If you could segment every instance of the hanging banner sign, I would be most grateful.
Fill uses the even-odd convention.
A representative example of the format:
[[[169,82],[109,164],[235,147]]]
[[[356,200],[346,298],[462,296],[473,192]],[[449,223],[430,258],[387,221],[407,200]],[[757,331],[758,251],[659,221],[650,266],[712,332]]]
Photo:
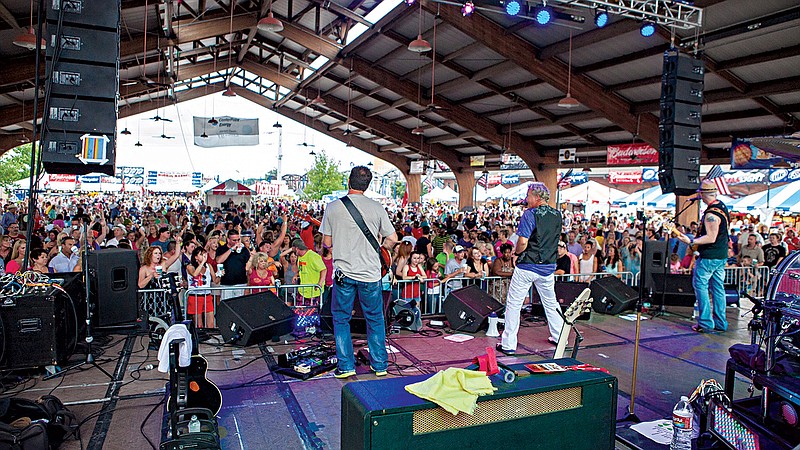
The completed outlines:
[[[420,160],[415,160],[417,161],[411,161],[410,164],[410,168],[409,173],[412,174],[420,174],[424,173],[425,169],[425,162]]]
[[[658,150],[647,144],[623,144],[621,145],[611,145],[607,147],[607,165],[617,165],[636,164],[640,165],[649,164],[658,164]]]
[[[203,117],[193,117],[194,140],[194,144],[199,147],[210,148],[228,146],[253,146],[259,144],[259,126],[258,119],[245,119],[226,116],[217,117],[213,124],[207,123],[211,118]]]
[[[520,182],[520,178],[519,174],[510,174],[508,175],[502,175],[501,179],[501,183],[504,184],[517,184]]]
[[[784,158],[770,153],[764,149],[758,147],[748,140],[733,139],[731,146],[731,169],[767,169],[778,163],[784,162]]]
[[[144,184],[144,179],[145,171],[144,167],[127,167],[121,166],[117,168],[116,173],[116,177],[122,179],[126,185],[131,185],[140,186]]]
[[[588,181],[588,174],[584,172],[578,172],[574,173],[562,181],[566,181],[569,185],[574,186],[589,182]]]
[[[485,155],[473,155],[475,156],[470,156],[470,166],[476,167],[481,167],[485,165]]]
[[[645,182],[657,182],[658,180],[658,170],[655,168],[643,168],[642,171],[642,181]]]
[[[518,156],[514,154],[504,153],[501,158],[501,170],[524,170],[529,168],[527,164]]]
[[[610,171],[608,175],[609,182],[613,184],[642,184],[642,172],[638,170],[632,170],[630,171]]]

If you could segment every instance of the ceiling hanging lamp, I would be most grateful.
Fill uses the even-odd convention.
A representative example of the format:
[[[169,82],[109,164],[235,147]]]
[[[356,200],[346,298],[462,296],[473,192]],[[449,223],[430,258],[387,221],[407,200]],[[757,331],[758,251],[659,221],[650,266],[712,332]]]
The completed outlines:
[[[230,68],[230,72],[226,78],[226,89],[221,95],[227,97],[236,97],[237,95],[230,83],[231,83],[235,70],[234,68]],[[230,37],[229,42],[228,63],[228,67],[231,67],[232,48],[232,44],[235,37],[233,33],[233,25],[234,7],[231,7],[230,22],[230,27],[229,31]]]
[[[408,46],[408,50],[413,52],[420,53],[431,51],[432,48],[429,42],[423,39],[421,34],[422,26],[422,14],[423,12],[422,7],[420,4],[419,13],[419,27],[418,34],[417,38],[410,42]]]
[[[284,26],[282,22],[278,19],[273,16],[272,7],[272,0],[269,0],[268,15],[258,21],[257,26],[258,30],[266,32],[276,33],[280,33],[284,30]]]
[[[15,45],[30,50],[35,50],[39,43],[44,50],[46,46],[46,41],[43,39],[37,39],[37,36],[33,27],[33,0],[31,0],[30,7],[30,24],[29,28],[15,38],[12,42]]]
[[[565,97],[558,102],[558,106],[562,108],[571,109],[580,106],[580,102],[571,96],[571,63],[572,41],[572,31],[570,30],[569,46],[568,65],[568,87],[567,92]]]

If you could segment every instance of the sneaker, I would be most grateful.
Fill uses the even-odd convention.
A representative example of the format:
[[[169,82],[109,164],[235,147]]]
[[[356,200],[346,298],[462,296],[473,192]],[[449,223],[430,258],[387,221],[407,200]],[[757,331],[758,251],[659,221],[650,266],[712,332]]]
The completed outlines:
[[[333,373],[334,377],[338,379],[345,379],[350,377],[356,375],[356,374],[355,370],[342,371],[341,369],[337,368],[336,368]]]
[[[380,377],[386,376],[388,374],[387,370],[377,370],[370,366],[370,369],[374,372],[375,376]]]
[[[508,356],[511,356],[515,355],[515,350],[503,349],[502,344],[498,343],[495,348],[498,352],[502,353]]]
[[[547,342],[553,345],[557,345],[558,343],[559,342],[555,339],[551,337],[548,337],[547,340]]]

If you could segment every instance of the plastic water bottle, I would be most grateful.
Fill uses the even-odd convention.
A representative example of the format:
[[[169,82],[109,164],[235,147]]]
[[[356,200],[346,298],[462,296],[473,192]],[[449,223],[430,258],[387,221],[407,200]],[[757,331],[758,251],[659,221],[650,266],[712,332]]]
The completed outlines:
[[[691,442],[693,431],[693,410],[691,404],[686,396],[682,396],[680,400],[673,409],[672,424],[673,422],[673,437],[670,446],[670,450],[692,450]]]
[[[700,316],[699,309],[699,302],[697,301],[695,301],[693,309],[692,318],[693,320],[698,318]]]
[[[200,422],[197,417],[196,415],[192,415],[190,421],[188,425],[188,429],[189,433],[198,433],[201,431]]]

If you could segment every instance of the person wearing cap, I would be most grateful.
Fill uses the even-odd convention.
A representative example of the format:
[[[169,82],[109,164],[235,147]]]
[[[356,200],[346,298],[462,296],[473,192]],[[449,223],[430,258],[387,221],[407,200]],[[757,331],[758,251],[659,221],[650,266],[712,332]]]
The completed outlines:
[[[517,230],[518,238],[516,245],[517,263],[511,279],[506,302],[505,321],[505,329],[502,335],[501,342],[497,344],[496,349],[504,354],[513,355],[516,351],[521,309],[524,300],[528,294],[532,284],[536,287],[543,306],[549,329],[548,343],[555,344],[558,340],[564,323],[554,289],[555,283],[554,275],[558,256],[558,246],[562,225],[561,213],[547,204],[550,198],[549,189],[542,182],[532,182],[528,189],[526,200],[528,208],[524,211]]]
[[[448,260],[445,265],[444,274],[445,275],[442,282],[445,286],[445,292],[443,293],[445,297],[453,290],[461,288],[464,283],[460,280],[450,280],[454,278],[463,278],[468,271],[467,263],[466,259],[467,255],[467,249],[461,245],[456,245],[453,249],[453,258]]]
[[[17,206],[12,203],[7,205],[5,212],[0,220],[0,227],[3,231],[7,233],[8,228],[12,223],[16,223],[18,221],[17,210]]]
[[[696,237],[691,238],[679,233],[679,239],[692,246],[697,245],[699,254],[696,261],[693,276],[693,285],[699,310],[697,322],[692,328],[695,332],[720,331],[726,331],[728,325],[726,317],[726,299],[724,285],[725,274],[724,269],[728,254],[728,249],[730,216],[726,205],[717,198],[718,193],[716,185],[712,180],[704,179],[698,191],[701,199],[708,206],[702,216],[701,224]]]
[[[163,254],[168,252],[168,247],[170,238],[170,234],[169,227],[165,226],[161,226],[158,230],[158,238],[149,245],[161,248]]]
[[[381,258],[342,201],[337,199],[327,206],[319,229],[323,236],[323,245],[332,248],[334,272],[334,280],[331,307],[338,365],[334,372],[336,378],[344,379],[355,375],[355,361],[350,326],[354,300],[358,298],[365,318],[371,370],[378,376],[386,376],[388,366],[388,356],[385,345],[384,305],[381,278]],[[391,250],[398,238],[386,211],[381,204],[363,195],[372,180],[372,172],[366,166],[356,166],[351,170],[348,180],[348,198],[360,213],[369,232],[384,249]]]
[[[125,226],[121,224],[116,224],[113,228],[114,237],[106,242],[105,247],[119,247],[119,241],[124,238],[127,233],[127,230]]]
[[[327,269],[321,256],[313,250],[309,248],[301,238],[295,238],[291,244],[294,252],[298,257],[298,271],[293,280],[293,284],[308,285],[316,285],[316,287],[308,287],[298,288],[299,298],[303,305],[312,305],[316,304],[315,300],[319,300],[324,292],[324,288],[326,279]]]

